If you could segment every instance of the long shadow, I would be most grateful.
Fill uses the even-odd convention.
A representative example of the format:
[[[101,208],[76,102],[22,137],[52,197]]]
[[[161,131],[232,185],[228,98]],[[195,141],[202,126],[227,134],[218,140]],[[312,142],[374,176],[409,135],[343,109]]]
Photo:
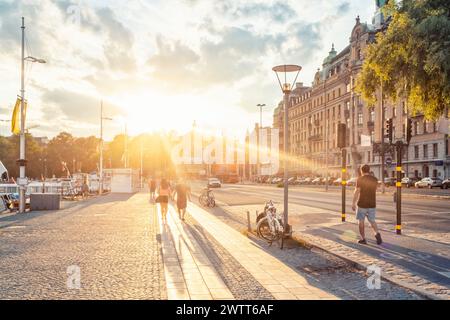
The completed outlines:
[[[308,284],[312,286],[334,295],[339,298],[348,300],[361,299],[376,299],[377,297],[373,295],[371,290],[367,289],[366,284],[367,280],[364,275],[356,270],[343,260],[335,259],[331,261],[332,257],[320,251],[319,252],[305,248],[296,242],[288,242],[284,249],[280,250],[275,243],[271,247],[267,242],[260,238],[251,235],[250,238],[255,246],[276,258],[290,267],[294,271],[307,280]],[[355,285],[339,287],[335,285],[336,278],[343,278],[349,274],[358,274],[359,280],[356,277],[352,280]],[[240,227],[234,226],[235,230],[237,227],[241,231],[247,228],[246,221],[237,219],[232,216],[219,207],[215,210],[221,210],[220,215],[228,219],[230,219],[238,223]],[[289,258],[300,252],[298,250],[307,257],[307,261],[293,261]],[[389,287],[380,289],[385,292],[386,296],[390,295]],[[202,228],[202,234],[209,235],[208,231]],[[288,250],[296,250],[291,252]],[[360,292],[364,292],[363,296]]]
[[[212,264],[221,277],[224,282],[230,290],[235,298],[241,300],[252,300],[256,299],[261,300],[273,300],[274,297],[233,257],[202,227],[192,218],[187,218],[193,225],[187,224],[184,225],[186,229],[190,232],[204,251]]]
[[[400,266],[411,273],[419,275],[429,281],[442,284],[447,286],[450,285],[450,279],[439,272],[447,272],[450,268],[450,259],[425,250],[421,251],[412,248],[391,243],[385,241],[380,247],[373,241],[369,240],[369,245],[362,246],[353,241],[347,241],[343,239],[345,236],[344,231],[326,227],[322,227],[309,232],[310,233],[333,241],[350,248],[364,253],[381,260],[387,262]]]

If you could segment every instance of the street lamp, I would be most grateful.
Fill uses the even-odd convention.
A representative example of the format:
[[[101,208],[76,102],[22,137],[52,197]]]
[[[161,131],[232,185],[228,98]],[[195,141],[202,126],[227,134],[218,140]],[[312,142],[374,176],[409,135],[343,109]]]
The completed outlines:
[[[100,112],[100,155],[99,174],[99,194],[100,196],[103,192],[103,120],[113,120],[112,118],[106,117],[103,116],[103,101],[101,101]]]
[[[284,96],[284,141],[283,145],[284,149],[283,151],[284,167],[284,227],[285,233],[290,234],[291,232],[290,227],[288,223],[288,161],[289,163],[288,154],[288,132],[289,134],[288,117],[289,98],[293,85],[295,84],[302,67],[297,65],[280,65],[276,66],[272,69],[275,73],[279,84]],[[291,85],[287,79],[287,74],[296,73],[294,80]],[[280,74],[283,78],[284,75],[284,82],[282,83],[280,79]]]
[[[20,167],[20,173],[18,181],[19,189],[19,213],[25,213],[25,195],[27,183],[26,179],[25,170],[26,165],[27,161],[25,157],[25,93],[25,62],[38,63],[42,64],[47,62],[45,60],[36,58],[31,56],[25,57],[25,26],[24,17],[22,17],[22,37],[21,60],[21,101],[20,116],[21,120],[20,141],[20,159],[17,161]]]

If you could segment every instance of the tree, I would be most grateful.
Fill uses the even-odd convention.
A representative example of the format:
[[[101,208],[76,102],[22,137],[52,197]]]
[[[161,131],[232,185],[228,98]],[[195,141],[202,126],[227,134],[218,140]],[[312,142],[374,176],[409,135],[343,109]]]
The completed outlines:
[[[399,97],[406,98],[408,107],[412,114],[422,113],[428,120],[436,120],[447,110],[450,104],[450,5],[448,1],[440,0],[425,0],[421,1],[405,0],[398,4],[393,1],[389,2],[384,9],[384,14],[389,17],[387,29],[377,34],[376,41],[368,46],[362,70],[357,80],[357,90],[370,105],[374,105],[376,100],[375,95],[381,84],[383,85],[383,93],[395,102]]]

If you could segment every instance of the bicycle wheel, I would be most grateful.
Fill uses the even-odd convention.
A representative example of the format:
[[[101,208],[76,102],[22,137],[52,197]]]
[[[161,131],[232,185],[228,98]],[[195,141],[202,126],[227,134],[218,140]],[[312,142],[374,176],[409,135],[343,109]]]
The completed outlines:
[[[200,205],[205,206],[209,205],[208,204],[207,198],[205,194],[201,194],[203,195],[200,195],[199,200]]]
[[[257,234],[265,240],[271,242],[274,240],[274,236],[270,229],[267,219],[267,218],[264,217],[264,218],[260,220],[257,226]]]
[[[216,204],[214,199],[209,199],[208,204],[208,205],[210,208],[214,208]]]

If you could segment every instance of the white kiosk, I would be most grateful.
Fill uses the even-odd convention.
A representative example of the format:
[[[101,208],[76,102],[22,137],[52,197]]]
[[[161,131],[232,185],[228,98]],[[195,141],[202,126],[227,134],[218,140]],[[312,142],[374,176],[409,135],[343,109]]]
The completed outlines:
[[[139,174],[139,170],[135,169],[127,168],[117,168],[115,169],[104,169],[104,173],[105,177],[109,177],[110,181],[110,187],[111,193],[134,193],[139,191],[140,183]]]

